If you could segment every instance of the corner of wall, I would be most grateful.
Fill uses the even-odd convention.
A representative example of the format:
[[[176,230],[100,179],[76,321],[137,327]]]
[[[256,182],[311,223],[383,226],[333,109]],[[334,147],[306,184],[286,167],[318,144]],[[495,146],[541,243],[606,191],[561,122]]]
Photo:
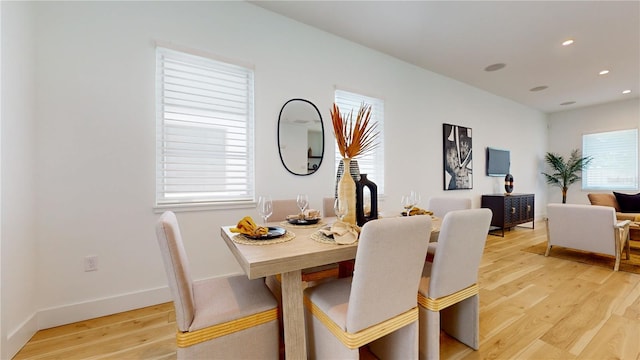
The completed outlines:
[[[8,335],[7,335],[5,344],[4,352],[1,357],[9,359],[14,357],[29,340],[37,331],[37,314],[33,312],[33,314]]]

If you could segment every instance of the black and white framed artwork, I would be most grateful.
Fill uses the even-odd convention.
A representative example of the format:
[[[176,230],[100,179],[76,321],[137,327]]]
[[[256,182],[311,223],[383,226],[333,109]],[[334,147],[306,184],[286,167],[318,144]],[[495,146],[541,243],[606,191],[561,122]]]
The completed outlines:
[[[444,190],[473,189],[473,182],[472,141],[472,129],[462,126],[447,124],[443,124],[443,152],[444,174]]]

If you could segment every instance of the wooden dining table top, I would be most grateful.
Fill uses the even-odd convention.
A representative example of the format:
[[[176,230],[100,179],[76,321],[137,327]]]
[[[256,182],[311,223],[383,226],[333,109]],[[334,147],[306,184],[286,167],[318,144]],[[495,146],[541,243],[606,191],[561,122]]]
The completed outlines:
[[[285,242],[260,245],[252,245],[242,244],[232,241],[236,234],[229,231],[233,226],[222,226],[221,235],[248,277],[254,279],[290,271],[314,267],[347,260],[354,259],[357,248],[357,243],[345,245],[324,243],[312,239],[311,235],[323,227],[328,226],[334,222],[336,218],[325,218],[315,226],[308,226],[285,225],[281,222],[268,223],[267,226],[280,226],[296,235],[293,239]],[[432,229],[430,242],[436,240],[439,232],[441,220],[437,218],[432,218]]]

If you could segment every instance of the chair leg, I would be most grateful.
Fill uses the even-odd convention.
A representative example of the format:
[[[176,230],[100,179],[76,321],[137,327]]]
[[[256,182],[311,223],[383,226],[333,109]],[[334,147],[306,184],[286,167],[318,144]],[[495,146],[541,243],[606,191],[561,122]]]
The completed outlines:
[[[626,260],[629,260],[630,258],[630,235],[628,234],[626,238],[626,244],[625,248],[626,256]]]
[[[323,323],[310,313],[310,311],[305,306],[305,317],[307,341],[307,357],[309,360],[322,359],[343,359],[347,360],[351,359],[355,360],[359,358],[359,349],[349,349],[337,338],[329,331]]]
[[[435,360],[439,359],[440,323],[440,313],[431,311],[419,306],[419,360]]]
[[[479,295],[474,295],[441,311],[441,327],[446,333],[475,350],[479,349]]]
[[[418,356],[418,320],[413,323],[405,326],[381,338],[376,340],[369,344],[370,351],[379,359],[416,359]]]
[[[544,256],[546,257],[549,256],[549,255],[552,245],[548,243],[547,246]]]

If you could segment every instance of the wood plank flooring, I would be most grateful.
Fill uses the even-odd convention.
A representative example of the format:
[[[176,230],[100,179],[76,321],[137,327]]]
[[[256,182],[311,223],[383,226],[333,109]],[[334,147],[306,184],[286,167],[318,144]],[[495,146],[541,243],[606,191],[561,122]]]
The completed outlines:
[[[480,319],[481,342],[479,351],[474,351],[450,338],[445,334],[441,334],[441,359],[619,359],[640,360],[640,275],[621,272],[615,273],[609,269],[524,252],[520,249],[545,241],[545,224],[537,222],[535,230],[518,227],[505,233],[505,238],[489,234],[479,276],[481,306]],[[39,331],[13,359],[149,359],[164,360],[175,359],[175,314],[171,302],[150,307]]]

